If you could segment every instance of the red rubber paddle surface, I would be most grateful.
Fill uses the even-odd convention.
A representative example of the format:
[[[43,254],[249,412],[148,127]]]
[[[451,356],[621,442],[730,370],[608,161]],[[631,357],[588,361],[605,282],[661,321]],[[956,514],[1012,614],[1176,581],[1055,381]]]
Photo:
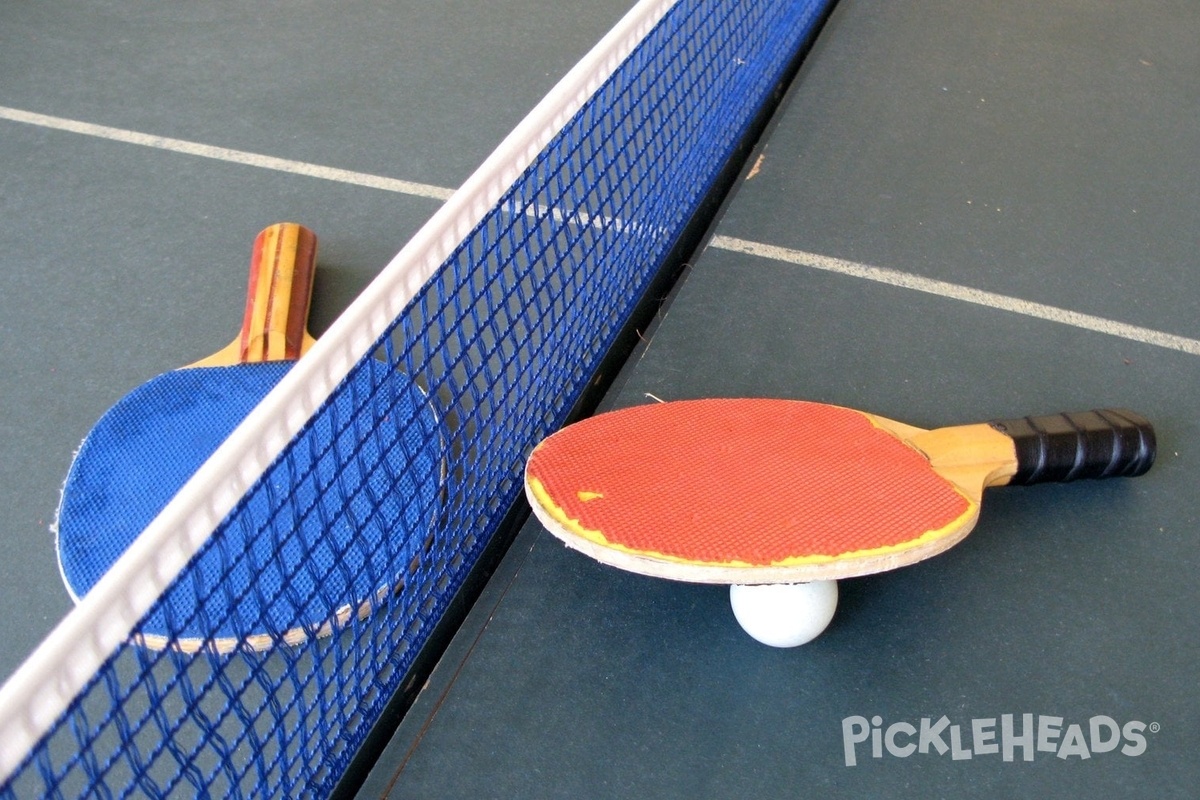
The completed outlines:
[[[682,401],[624,409],[583,420],[546,439],[532,454],[526,471],[530,481],[540,484],[543,500],[553,504],[552,513],[572,531],[609,546],[693,563],[761,566],[895,548],[960,521],[974,506],[947,481],[932,471],[925,456],[895,436],[874,426],[867,416],[851,409],[799,401],[738,399]]]

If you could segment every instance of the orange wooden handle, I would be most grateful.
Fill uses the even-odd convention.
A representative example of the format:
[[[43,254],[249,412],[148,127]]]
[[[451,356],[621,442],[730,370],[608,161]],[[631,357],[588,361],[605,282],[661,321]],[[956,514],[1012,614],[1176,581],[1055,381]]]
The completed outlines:
[[[317,237],[310,229],[295,223],[277,223],[263,230],[255,240],[250,267],[245,310],[240,335],[224,349],[189,366],[215,366],[297,359],[307,351],[314,341],[307,328],[316,264]]]

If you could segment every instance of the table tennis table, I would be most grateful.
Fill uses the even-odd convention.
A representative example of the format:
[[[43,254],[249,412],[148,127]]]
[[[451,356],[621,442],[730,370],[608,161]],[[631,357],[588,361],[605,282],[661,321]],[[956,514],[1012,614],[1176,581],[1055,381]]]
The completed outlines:
[[[602,410],[661,400],[747,396],[807,399],[850,406],[925,427],[1105,405],[1133,407],[1156,423],[1158,463],[1139,480],[992,491],[980,525],[960,546],[915,567],[842,582],[838,617],[817,641],[790,651],[760,646],[736,626],[725,589],[627,575],[564,548],[531,518],[524,522],[458,628],[397,712],[393,734],[341,789],[365,797],[806,797],[1055,796],[1192,797],[1199,782],[1200,719],[1195,471],[1200,343],[1196,231],[1200,229],[1200,19],[1181,3],[997,4],[837,2],[703,238],[596,406]],[[246,246],[263,224],[296,216],[322,237],[312,327],[318,336],[518,120],[625,12],[627,3],[357,3],[351,8],[15,7],[0,11],[0,175],[4,392],[3,491],[0,675],[10,675],[71,605],[57,575],[50,526],[62,478],[83,433],[123,391],[223,342],[239,317]],[[189,152],[175,141],[263,156],[258,164]],[[302,165],[331,170],[315,181]]]

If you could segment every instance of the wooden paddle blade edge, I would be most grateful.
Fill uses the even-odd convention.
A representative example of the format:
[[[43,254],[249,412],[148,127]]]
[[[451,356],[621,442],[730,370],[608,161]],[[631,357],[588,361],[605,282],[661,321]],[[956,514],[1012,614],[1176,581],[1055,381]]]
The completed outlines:
[[[1155,462],[1156,440],[1153,427],[1147,419],[1128,409],[1096,409],[1098,410],[990,421],[991,427],[1013,438],[1019,467],[1008,483],[1013,485],[1120,477],[1135,477],[1146,473]]]

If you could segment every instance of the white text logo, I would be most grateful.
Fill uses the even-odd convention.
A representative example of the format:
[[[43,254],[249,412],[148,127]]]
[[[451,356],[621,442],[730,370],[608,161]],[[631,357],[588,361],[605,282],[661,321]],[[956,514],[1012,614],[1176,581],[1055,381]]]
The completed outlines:
[[[842,720],[842,734],[846,766],[852,767],[869,752],[871,758],[880,759],[887,755],[902,759],[917,754],[934,754],[959,760],[998,755],[1005,763],[1018,759],[1031,762],[1040,754],[1052,754],[1060,759],[1088,759],[1095,755],[1116,752],[1129,757],[1139,756],[1147,750],[1146,732],[1156,733],[1159,725],[1133,720],[1121,724],[1107,715],[1096,715],[1084,722],[1066,723],[1063,717],[1027,713],[1021,715],[1005,714],[1000,717],[973,719],[963,725],[953,724],[945,715],[936,720],[927,717],[915,722],[897,721],[886,725],[881,717],[849,716]]]

